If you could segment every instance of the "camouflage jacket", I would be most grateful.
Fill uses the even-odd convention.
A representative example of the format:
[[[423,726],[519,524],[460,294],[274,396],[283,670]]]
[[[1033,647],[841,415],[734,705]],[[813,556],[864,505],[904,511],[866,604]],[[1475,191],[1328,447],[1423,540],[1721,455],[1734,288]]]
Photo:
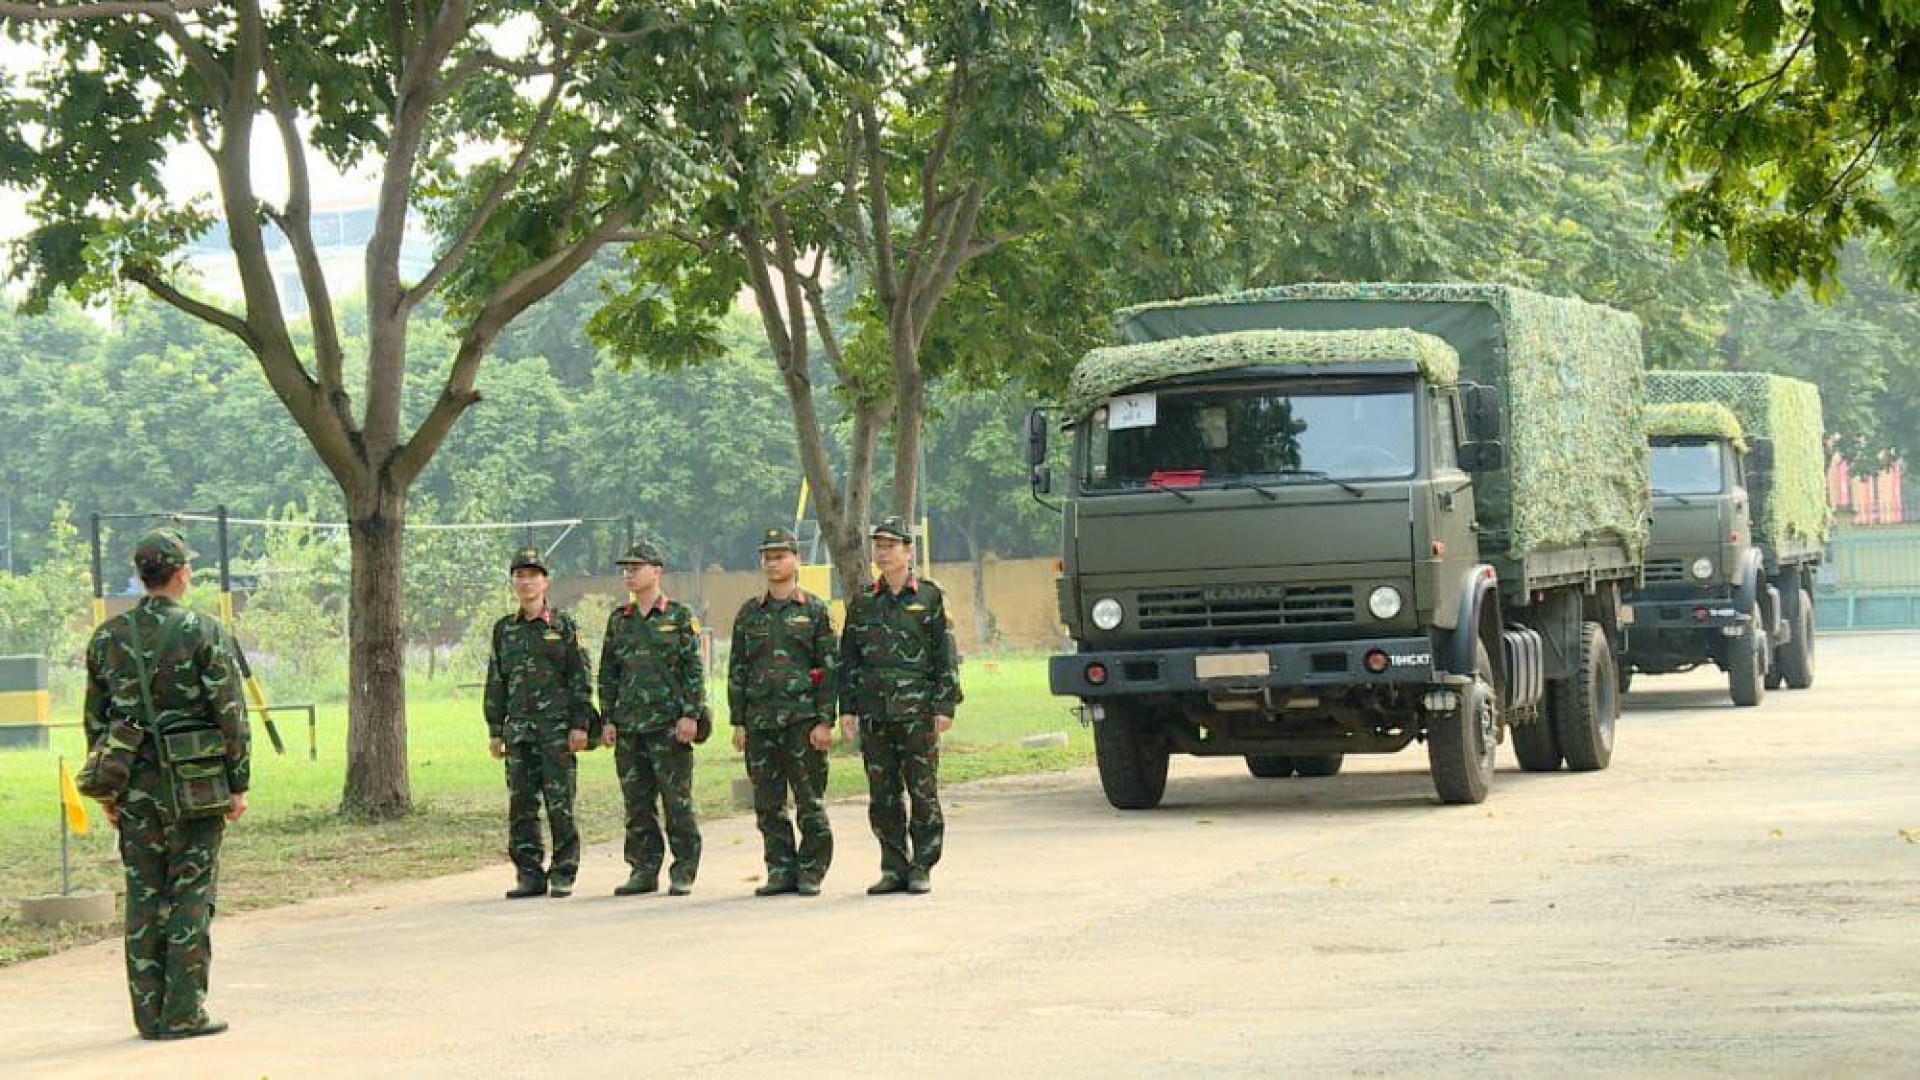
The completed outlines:
[[[951,716],[962,698],[957,671],[957,653],[941,588],[935,582],[910,574],[898,595],[887,589],[884,577],[851,599],[841,643],[840,706],[842,714],[920,719],[937,715]]]
[[[732,629],[728,682],[729,721],[735,726],[770,727],[804,720],[831,722],[834,712],[836,659],[830,613],[825,601],[797,589],[787,600],[777,600],[765,593],[744,602]]]
[[[599,726],[592,702],[588,660],[573,618],[562,610],[550,609],[529,620],[519,610],[496,621],[486,683],[484,712],[490,736],[516,742],[536,741],[546,735],[568,728],[592,731]]]
[[[700,653],[700,627],[689,607],[660,595],[652,607],[642,611],[631,602],[616,609],[610,614],[599,664],[598,687],[600,706],[606,720],[623,733],[652,732],[672,727],[682,717],[697,717],[704,704],[704,679]]]
[[[95,632],[88,647],[84,726],[89,745],[97,741],[115,720],[126,720],[150,732],[135,760],[158,765],[157,735],[209,728],[220,730],[225,740],[227,780],[234,794],[245,792],[250,784],[250,733],[233,649],[237,648],[217,619],[190,611],[170,598],[148,596],[129,611],[106,621]],[[138,670],[129,649],[137,643],[146,662],[158,732],[150,730],[142,703]]]

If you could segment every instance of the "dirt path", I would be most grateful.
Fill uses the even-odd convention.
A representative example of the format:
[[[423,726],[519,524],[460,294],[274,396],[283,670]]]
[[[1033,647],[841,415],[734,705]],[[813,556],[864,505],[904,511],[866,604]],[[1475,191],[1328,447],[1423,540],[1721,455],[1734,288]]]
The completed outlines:
[[[985,783],[950,794],[950,850],[931,897],[865,898],[876,860],[860,803],[836,804],[838,860],[822,899],[751,899],[758,844],[746,819],[712,823],[700,892],[688,899],[608,897],[624,870],[610,849],[591,852],[575,899],[504,903],[505,867],[220,921],[213,1007],[235,1031],[191,1044],[147,1044],[131,1038],[116,943],[0,971],[0,1076],[509,1076],[1285,1073],[1291,1075],[1920,1075],[1920,634],[1827,640],[1817,687],[1736,711],[1710,673],[1642,681],[1631,696],[1614,769],[1602,774],[1531,776],[1504,769],[1486,806],[1446,809],[1434,803],[1421,754],[1361,760],[1335,780],[1255,781],[1235,762],[1177,761],[1166,807],[1143,815],[1108,810],[1089,772]]]

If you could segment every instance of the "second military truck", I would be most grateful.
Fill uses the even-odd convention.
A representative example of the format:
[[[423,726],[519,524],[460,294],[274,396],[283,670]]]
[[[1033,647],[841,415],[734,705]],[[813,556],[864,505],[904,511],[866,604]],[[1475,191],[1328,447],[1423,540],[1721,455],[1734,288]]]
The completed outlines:
[[[1052,692],[1079,698],[1093,729],[1102,788],[1116,808],[1151,808],[1163,799],[1171,753],[1243,757],[1257,776],[1331,776],[1349,753],[1390,753],[1424,739],[1435,787],[1445,803],[1480,803],[1489,792],[1497,744],[1510,734],[1524,768],[1602,770],[1610,763],[1619,704],[1615,649],[1622,631],[1622,592],[1639,579],[1648,512],[1641,345],[1637,320],[1613,309],[1496,285],[1308,285],[1147,305],[1121,313],[1119,346],[1094,350],[1073,371],[1062,422],[1073,438],[1071,476],[1064,479],[1064,558],[1058,603],[1077,650],[1049,661]],[[1036,491],[1056,487],[1044,464],[1049,425],[1036,413],[1027,430]]]
[[[1668,371],[1648,374],[1648,417],[1654,514],[1644,587],[1631,597],[1635,618],[1627,638],[1622,674],[1681,672],[1711,662],[1726,672],[1735,705],[1758,705],[1768,687],[1810,687],[1814,676],[1815,641],[1811,587],[1823,554],[1829,526],[1821,404],[1817,387],[1801,380],[1760,373]]]

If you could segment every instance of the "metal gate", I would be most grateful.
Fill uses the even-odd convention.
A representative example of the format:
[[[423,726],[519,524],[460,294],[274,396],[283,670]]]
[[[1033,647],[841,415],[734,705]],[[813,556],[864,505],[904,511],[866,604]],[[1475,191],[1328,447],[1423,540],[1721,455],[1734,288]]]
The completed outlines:
[[[1816,582],[1815,612],[1818,625],[1824,630],[1920,629],[1920,523],[1841,530],[1834,533],[1828,556]]]

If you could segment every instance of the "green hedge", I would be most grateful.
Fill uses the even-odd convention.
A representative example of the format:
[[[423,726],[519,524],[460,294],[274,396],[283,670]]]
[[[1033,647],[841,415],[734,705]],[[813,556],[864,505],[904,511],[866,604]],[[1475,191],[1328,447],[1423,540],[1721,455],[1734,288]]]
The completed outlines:
[[[1691,436],[1728,439],[1742,453],[1748,448],[1740,422],[1726,406],[1717,403],[1695,402],[1674,402],[1670,403],[1649,403],[1647,410],[1647,432],[1650,437],[1686,437]]]

